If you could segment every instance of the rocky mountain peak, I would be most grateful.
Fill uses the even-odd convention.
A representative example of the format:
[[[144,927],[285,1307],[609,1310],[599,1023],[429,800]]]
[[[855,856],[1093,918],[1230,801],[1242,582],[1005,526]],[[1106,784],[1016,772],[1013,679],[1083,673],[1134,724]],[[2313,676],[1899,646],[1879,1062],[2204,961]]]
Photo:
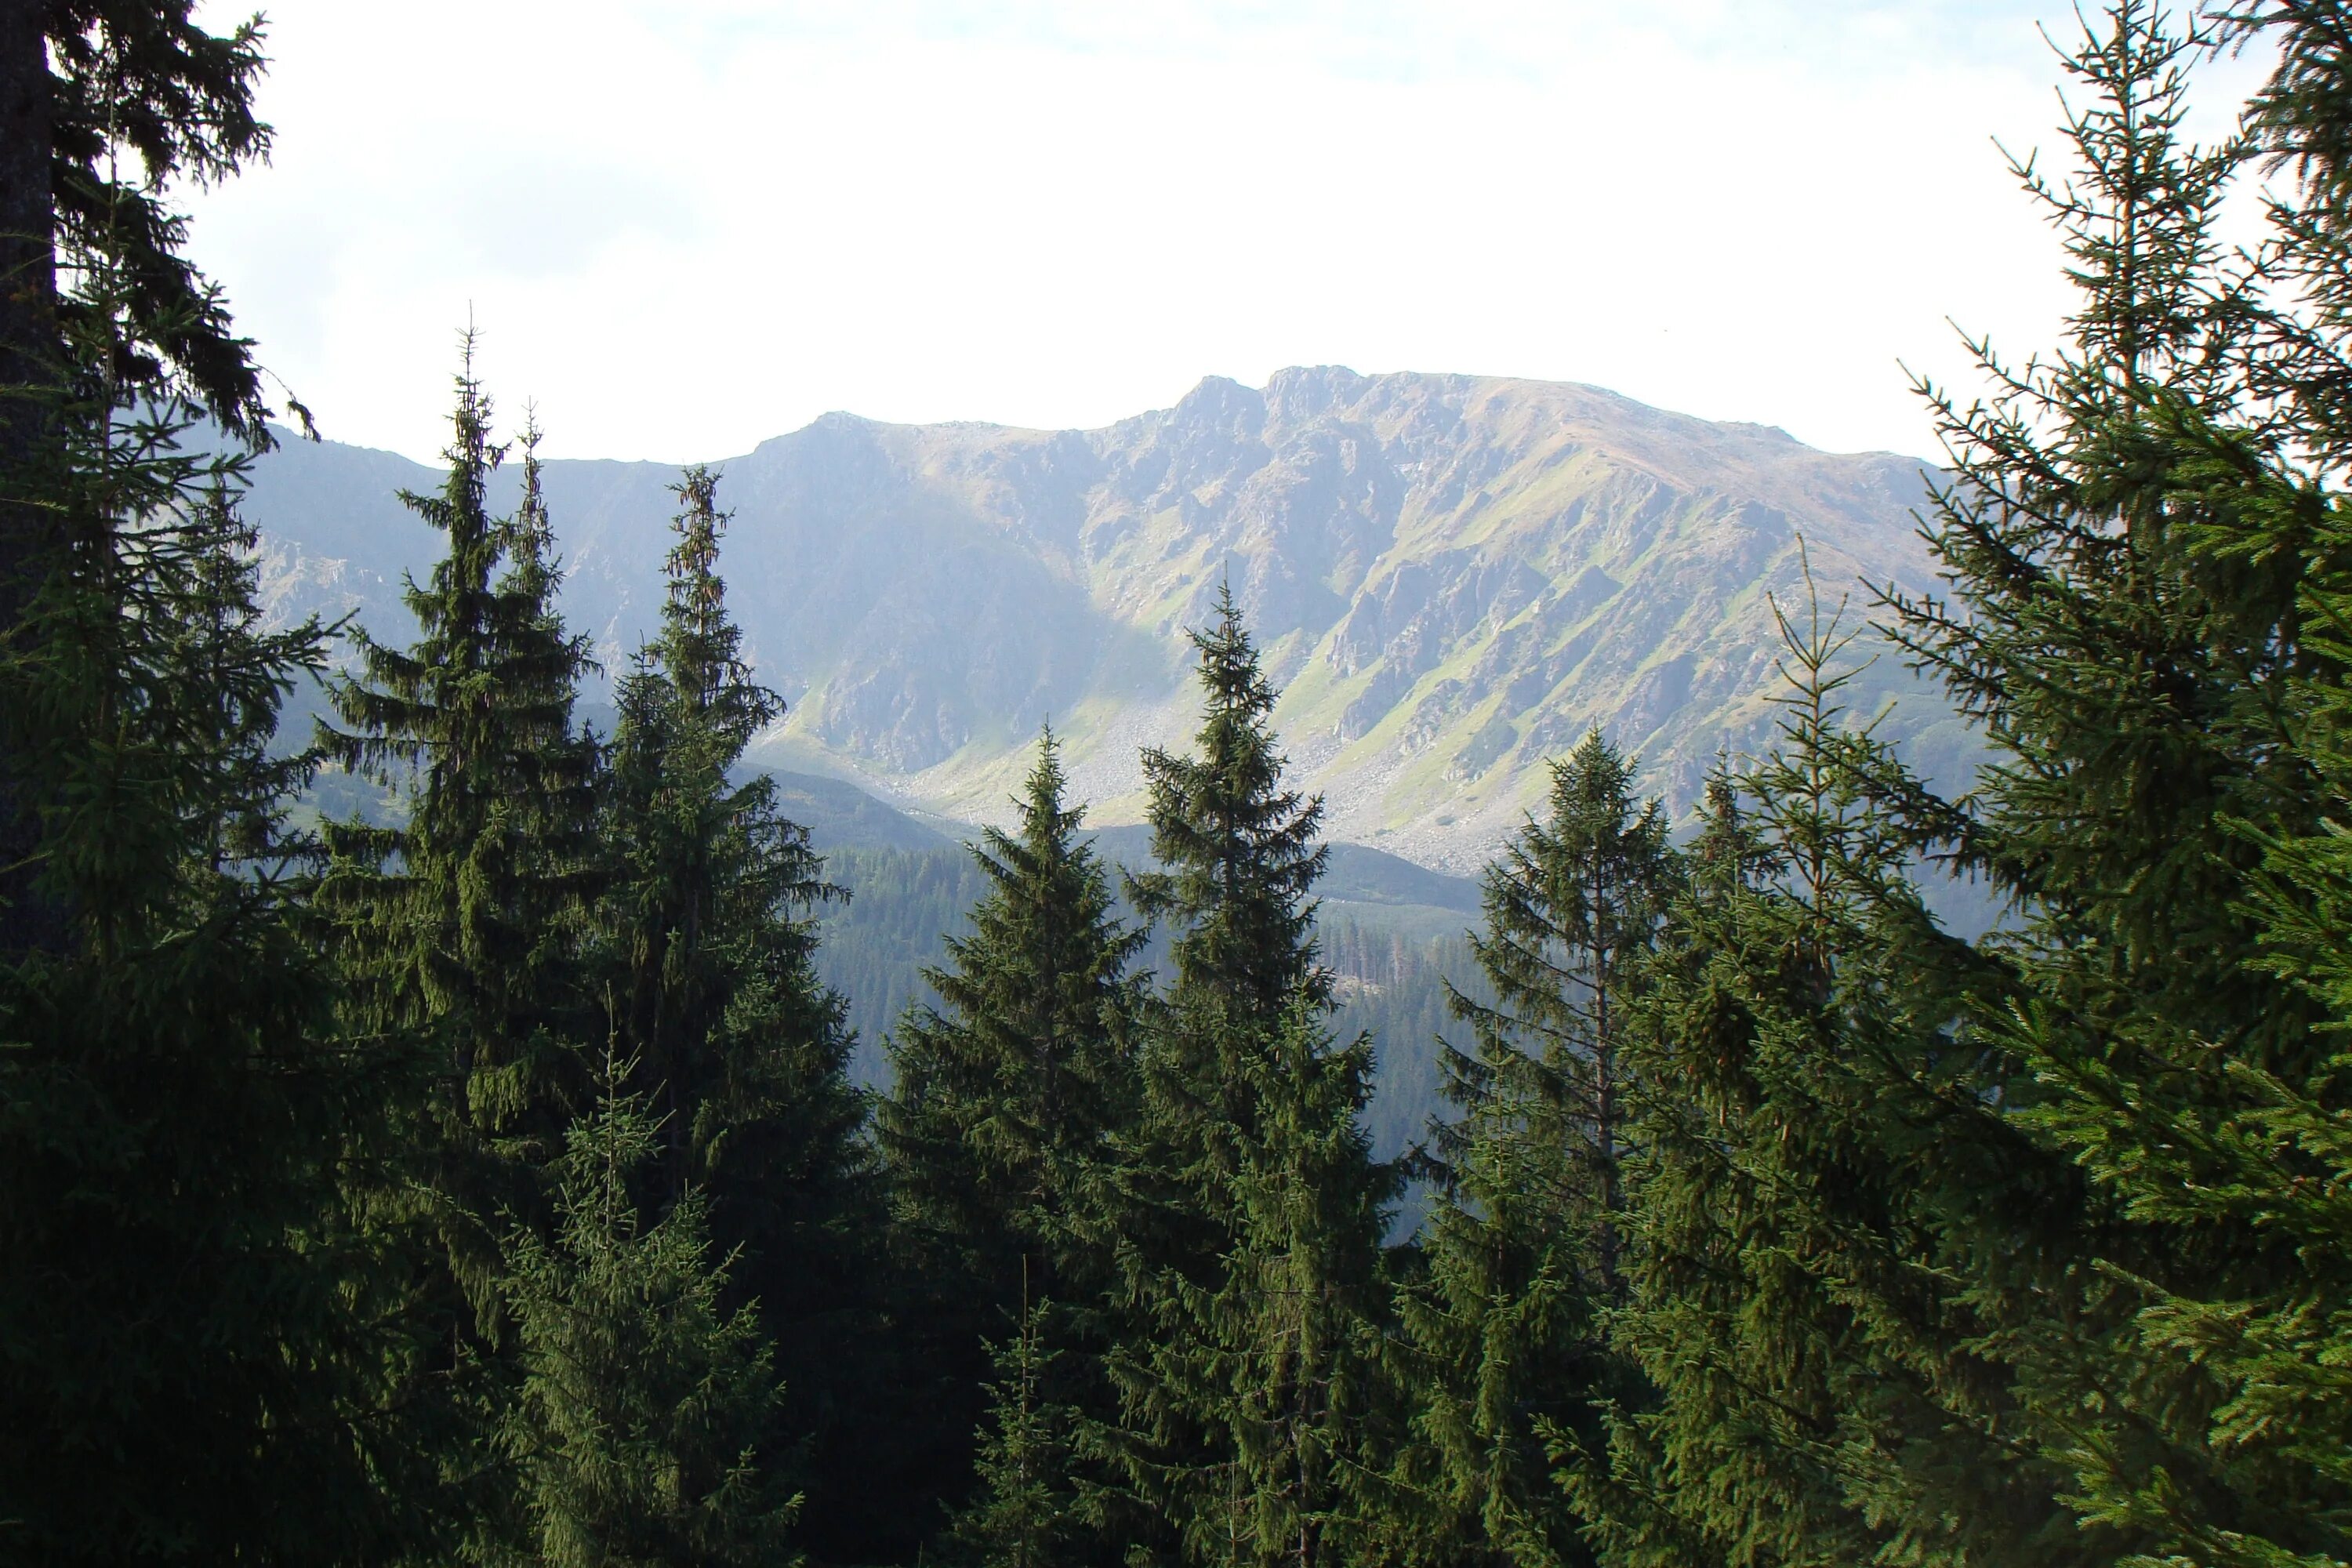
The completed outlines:
[[[1917,464],[1892,457],[1821,454],[1768,426],[1712,424],[1576,384],[1315,367],[1277,371],[1263,390],[1212,375],[1168,408],[1090,431],[1034,431],[976,424],[897,426],[835,413],[724,465],[730,584],[761,674],[793,701],[759,753],[780,767],[855,775],[907,801],[966,819],[1000,816],[1042,720],[1064,732],[1074,776],[1107,824],[1138,813],[1139,746],[1180,740],[1192,721],[1183,633],[1229,574],[1286,689],[1279,715],[1303,779],[1328,795],[1334,833],[1452,868],[1473,865],[1538,799],[1550,759],[1596,723],[1643,759],[1652,786],[1686,801],[1718,747],[1753,742],[1768,725],[1774,657],[1768,597],[1802,595],[1799,538],[1824,585],[1932,581],[1908,513],[1924,494]],[[371,626],[398,636],[397,570],[426,563],[436,541],[391,499],[433,476],[392,458],[330,446],[275,453],[261,464],[249,512],[263,530],[271,591],[280,610],[358,608]],[[673,473],[651,464],[550,463],[548,491],[572,573],[567,611],[604,644],[610,668],[653,621]],[[1857,700],[1902,700],[1895,726],[1928,769],[1961,767],[1968,743],[1947,711],[1885,663]]]

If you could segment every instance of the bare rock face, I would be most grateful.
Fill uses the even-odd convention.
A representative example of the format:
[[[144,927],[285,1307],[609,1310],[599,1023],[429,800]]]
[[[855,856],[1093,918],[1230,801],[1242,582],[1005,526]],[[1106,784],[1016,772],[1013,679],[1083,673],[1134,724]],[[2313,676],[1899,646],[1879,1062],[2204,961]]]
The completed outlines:
[[[1286,690],[1278,715],[1303,781],[1328,796],[1332,834],[1456,869],[1474,866],[1541,797],[1551,760],[1595,724],[1643,760],[1652,786],[1685,805],[1717,752],[1760,744],[1769,731],[1778,647],[1771,606],[1805,607],[1805,571],[1853,627],[1869,614],[1868,584],[1921,589],[1933,581],[1912,515],[1926,495],[1918,463],[1895,457],[1823,455],[1767,427],[1701,422],[1577,384],[1318,368],[1283,370],[1262,390],[1211,377],[1172,406],[1092,431],[1040,432],[971,424],[896,427],[835,414],[723,464],[729,588],[758,669],[792,704],[758,754],[781,767],[851,773],[929,809],[974,820],[1000,816],[1039,724],[1050,719],[1068,742],[1075,779],[1106,823],[1137,815],[1139,746],[1180,742],[1192,722],[1184,627],[1199,621],[1221,580],[1234,585]],[[437,542],[393,500],[394,488],[430,489],[436,475],[383,454],[292,443],[262,461],[247,514],[263,529],[267,587],[279,614],[355,611],[381,635],[404,636],[398,576],[430,563]],[[672,474],[654,465],[556,461],[546,479],[569,570],[566,610],[619,669],[657,615]],[[1965,768],[1970,746],[1947,709],[1884,658],[1847,692],[1935,771]]]

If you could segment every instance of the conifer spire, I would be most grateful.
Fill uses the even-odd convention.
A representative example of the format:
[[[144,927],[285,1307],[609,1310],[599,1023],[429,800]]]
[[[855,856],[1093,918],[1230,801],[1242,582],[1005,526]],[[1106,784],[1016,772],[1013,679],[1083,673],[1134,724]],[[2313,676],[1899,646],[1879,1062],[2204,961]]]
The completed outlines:
[[[463,336],[446,479],[437,493],[401,492],[402,502],[446,538],[445,552],[424,584],[411,581],[404,596],[420,634],[405,651],[354,632],[360,670],[331,689],[338,726],[321,724],[320,744],[327,757],[400,795],[408,810],[403,827],[333,824],[326,837],[332,861],[319,900],[343,926],[369,1027],[429,1026],[448,1054],[451,1115],[527,1158],[552,1157],[581,1079],[568,1062],[585,1021],[563,1013],[586,875],[596,755],[572,723],[578,681],[592,664],[585,640],[567,633],[554,602],[562,574],[551,559],[532,426],[528,436],[523,510],[502,521],[488,510],[488,486],[507,450],[491,438],[492,405],[474,372],[475,335]]]
[[[617,686],[618,717],[599,823],[605,885],[597,912],[604,1025],[631,1064],[628,1089],[656,1118],[658,1148],[639,1178],[653,1214],[699,1203],[715,1243],[731,1256],[730,1299],[753,1301],[792,1398],[774,1413],[762,1474],[798,1462],[814,1531],[875,1527],[866,1489],[882,1458],[843,1436],[853,1388],[880,1354],[881,1196],[862,1137],[865,1100],[847,1079],[844,1003],[816,973],[817,913],[835,895],[803,827],[783,816],[773,777],[744,769],[745,750],[782,705],[746,668],[719,569],[724,524],[715,471],[692,468],[680,477],[661,629]],[[836,1424],[820,1443],[810,1424],[829,1416]]]
[[[1001,1307],[1026,1268],[1046,1291],[1069,1243],[1070,1209],[1083,1163],[1101,1157],[1104,1139],[1129,1123],[1135,1098],[1129,1022],[1138,997],[1125,973],[1143,937],[1117,919],[1107,871],[1081,834],[1085,809],[1066,802],[1057,739],[1045,727],[1020,802],[1016,832],[988,829],[971,851],[989,885],[967,936],[949,940],[951,966],[926,972],[943,1005],[910,1010],[888,1043],[897,1085],[882,1104],[879,1129],[916,1222],[972,1248],[972,1265],[988,1276],[985,1297]]]
[[[1173,921],[1177,989],[1198,998],[1212,995],[1265,1022],[1277,1020],[1301,991],[1318,1003],[1329,999],[1329,979],[1317,963],[1311,889],[1323,872],[1328,852],[1318,842],[1323,803],[1281,786],[1285,762],[1269,722],[1276,699],[1229,584],[1220,583],[1211,625],[1190,634],[1198,654],[1203,708],[1193,756],[1150,749],[1143,754],[1154,855],[1164,869],[1132,879],[1137,903],[1149,917]]]
[[[1333,981],[1318,961],[1312,889],[1327,858],[1317,839],[1322,804],[1287,789],[1270,716],[1276,700],[1229,587],[1220,587],[1212,626],[1193,635],[1205,701],[1194,754],[1145,753],[1158,870],[1131,879],[1138,905],[1172,922],[1175,977],[1145,1032],[1143,1118],[1123,1173],[1121,1317],[1107,1365],[1121,1396],[1118,1421],[1089,1427],[1086,1447],[1122,1479],[1130,1529],[1169,1531],[1195,1560],[1311,1566],[1343,1557],[1365,1530],[1358,1483],[1368,1468],[1372,1389],[1370,1326],[1381,1317],[1380,1237],[1397,1171],[1371,1160],[1360,1123],[1373,1055],[1369,1038],[1339,1044],[1328,1027]]]
[[[894,1174],[898,1224],[925,1276],[923,1331],[967,1388],[989,1376],[982,1345],[994,1342],[994,1406],[982,1430],[977,1497],[956,1525],[960,1536],[1013,1556],[1063,1549],[1084,1533],[1073,1515],[1068,1430],[1078,1410],[1105,1415],[1112,1402],[1099,1373],[1100,1299],[1115,1277],[1116,1232],[1102,1195],[1120,1141],[1132,1134],[1139,1107],[1133,1031],[1142,992],[1129,970],[1145,935],[1118,919],[1107,869],[1083,834],[1084,808],[1068,801],[1057,738],[1044,727],[1012,832],[989,828],[971,850],[986,885],[966,936],[949,940],[949,964],[926,973],[940,1005],[910,1009],[887,1043],[895,1082],[877,1108],[877,1134]],[[975,1408],[956,1412],[955,1439],[981,1417]]]
[[[1638,1097],[1628,1075],[1644,969],[1679,874],[1660,802],[1634,806],[1632,765],[1595,731],[1553,769],[1548,816],[1527,826],[1486,871],[1483,928],[1470,941],[1492,1003],[1449,987],[1453,1012],[1472,1036],[1469,1048],[1444,1050],[1443,1091],[1457,1115],[1431,1128],[1442,1194],[1423,1237],[1426,1278],[1400,1295],[1401,1357],[1412,1389],[1414,1436],[1398,1463],[1402,1533],[1434,1552],[1468,1539],[1517,1563],[1587,1562],[1577,1519],[1553,1478],[1566,1443],[1582,1458],[1601,1447],[1601,1410],[1639,1396],[1639,1377],[1605,1344],[1604,1313],[1624,1301],[1625,1178]]]

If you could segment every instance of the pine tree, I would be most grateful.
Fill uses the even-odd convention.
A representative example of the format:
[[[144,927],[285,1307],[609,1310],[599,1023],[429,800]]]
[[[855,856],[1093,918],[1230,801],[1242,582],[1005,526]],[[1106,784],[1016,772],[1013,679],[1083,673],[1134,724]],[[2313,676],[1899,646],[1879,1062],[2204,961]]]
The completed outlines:
[[[952,967],[925,972],[940,1005],[911,1008],[888,1043],[895,1086],[880,1104],[877,1131],[892,1173],[899,1228],[923,1289],[924,1359],[935,1367],[940,1468],[961,1468],[958,1442],[980,1414],[958,1395],[979,1381],[982,1342],[1000,1338],[1030,1361],[1020,1376],[1000,1364],[994,1443],[1065,1406],[1108,1414],[1108,1390],[1093,1373],[1102,1326],[1094,1305],[1113,1282],[1115,1241],[1099,1190],[1116,1138],[1132,1131],[1139,1103],[1132,1027],[1140,994],[1128,971],[1143,938],[1118,920],[1107,870],[1082,836],[1083,809],[1066,804],[1057,744],[1047,730],[1021,801],[1017,833],[988,830],[971,852],[989,890],[972,910],[971,934],[948,942]],[[996,1540],[1001,1520],[1068,1493],[1067,1482],[1036,1471],[1036,1456],[1014,1468],[982,1463],[973,1528]],[[1064,1521],[1051,1533],[1066,1538],[1075,1527]],[[1018,1482],[1020,1498],[996,1489]]]
[[[315,622],[271,631],[257,606],[250,533],[235,513],[251,448],[207,449],[207,399],[220,390],[178,363],[173,331],[197,328],[152,314],[150,234],[121,235],[97,213],[62,226],[63,303],[47,385],[7,391],[37,405],[42,442],[11,455],[6,481],[40,526],[9,542],[30,591],[8,602],[0,659],[0,750],[26,840],[8,846],[11,921],[0,963],[0,1560],[12,1563],[345,1563],[398,1550],[426,1477],[415,1473],[385,1379],[403,1350],[385,1257],[341,1202],[340,1173],[381,1153],[375,1061],[334,1037],[331,976],[305,941],[288,891],[281,815],[310,764],[271,755],[283,696],[322,666],[325,637]],[[103,58],[67,57],[63,92],[75,112],[104,100],[203,145],[205,127],[172,121],[190,102],[141,98],[154,83],[120,70],[111,23],[79,40]],[[168,161],[137,194],[155,213]]]
[[[1077,1492],[1071,1482],[1074,1411],[1055,1398],[1054,1388],[1065,1352],[1047,1342],[1051,1302],[1024,1300],[1013,1337],[990,1351],[995,1381],[984,1387],[990,1397],[990,1417],[976,1437],[976,1499],[954,1519],[953,1543],[967,1559],[990,1568],[1054,1568],[1087,1560],[1075,1542],[1080,1512]]]
[[[1157,1517],[1191,1562],[1319,1562],[1343,1552],[1362,1525],[1354,1481],[1363,1465],[1374,1401],[1370,1335],[1382,1312],[1380,1230],[1397,1173],[1370,1160],[1359,1121],[1371,1059],[1369,1041],[1337,1046],[1325,1026],[1333,986],[1316,957],[1310,891],[1327,857],[1315,841],[1321,806],[1281,787],[1282,762],[1267,721],[1275,699],[1229,591],[1220,591],[1214,625],[1194,635],[1207,700],[1194,757],[1146,752],[1155,854],[1164,868],[1133,879],[1138,906],[1174,922],[1174,980],[1145,1037],[1143,1118],[1123,1178],[1124,1315],[1108,1364],[1122,1397],[1119,1422],[1088,1431],[1087,1451],[1112,1465],[1135,1521]],[[1102,1517],[1118,1521],[1117,1496],[1098,1499]]]
[[[61,472],[77,441],[65,413],[83,355],[103,340],[115,384],[178,404],[258,450],[271,442],[261,375],[218,290],[185,256],[186,220],[172,207],[171,185],[181,179],[223,182],[268,152],[270,132],[254,114],[253,89],[263,66],[257,20],[217,36],[194,20],[192,0],[59,0],[10,7],[0,20],[0,628],[17,629],[53,564],[50,501],[40,488]],[[0,955],[59,946],[70,918],[36,888],[40,804],[19,780],[16,753],[0,753]],[[101,290],[58,284],[60,251],[69,274],[101,254],[113,281]]]
[[[910,1526],[873,1479],[898,1462],[887,1436],[903,1414],[879,1386],[893,1355],[880,1252],[885,1219],[872,1159],[861,1142],[866,1103],[847,1080],[844,1004],[817,979],[815,910],[835,896],[803,829],[782,815],[772,778],[740,775],[746,747],[782,712],[780,700],[751,678],[718,566],[724,524],[714,472],[698,467],[683,473],[661,631],[623,682],[601,833],[612,868],[600,918],[609,958],[611,1026],[635,1063],[633,1083],[662,1119],[661,1152],[646,1195],[658,1209],[702,1191],[713,1236],[733,1254],[736,1298],[754,1301],[793,1395],[765,1448],[774,1458],[803,1454],[812,1549],[832,1557],[887,1549]]]
[[[579,1053],[593,1026],[582,1005],[578,911],[585,896],[596,752],[572,722],[577,682],[589,663],[585,642],[566,633],[551,601],[561,577],[552,563],[532,432],[527,441],[522,506],[508,520],[489,514],[487,487],[504,453],[490,438],[491,405],[473,374],[470,333],[458,381],[447,477],[438,495],[402,492],[402,501],[448,541],[427,583],[410,583],[404,597],[421,635],[406,652],[354,630],[359,672],[331,689],[341,729],[322,723],[319,744],[328,759],[392,789],[406,813],[399,826],[330,823],[323,835],[329,860],[314,899],[340,934],[354,1028],[383,1038],[417,1037],[436,1085],[415,1136],[438,1169],[429,1179],[445,1202],[439,1221],[459,1280],[478,1309],[496,1313],[499,1211],[544,1212],[535,1168],[553,1158],[586,1084]]]
[[[1563,1440],[1583,1454],[1600,1450],[1599,1409],[1638,1394],[1602,1341],[1601,1313],[1622,1301],[1623,1163],[1633,1101],[1624,1080],[1626,1022],[1676,872],[1660,804],[1634,810],[1629,763],[1595,731],[1554,769],[1549,818],[1529,824],[1486,874],[1484,930],[1470,943],[1495,1002],[1452,992],[1454,1014],[1472,1032],[1472,1049],[1445,1051],[1444,1091],[1460,1116],[1434,1129],[1443,1193],[1423,1242],[1426,1279],[1402,1297],[1402,1357],[1412,1391],[1418,1439],[1404,1450],[1405,1528],[1421,1552],[1444,1559],[1475,1554],[1524,1564],[1589,1561],[1553,1473]]]
[[[2339,1207],[2347,1173],[2338,914],[2344,529],[2330,487],[2352,432],[2344,398],[2346,25],[2339,7],[2287,3],[2229,7],[2240,34],[2275,27],[2281,59],[2243,142],[2200,151],[2179,146],[2186,46],[2143,6],[2121,6],[2077,68],[2102,93],[2076,132],[2091,177],[2061,203],[2083,300],[2067,353],[2008,381],[1996,408],[1942,412],[1972,505],[1948,501],[1934,534],[1963,608],[1904,605],[1904,634],[2008,752],[1972,824],[1981,861],[2024,913],[2011,953],[2025,997],[1984,1029],[2032,1070],[2019,1119],[2087,1179],[2067,1288],[2013,1309],[2019,1327],[1999,1346],[2027,1392],[2025,1431],[2050,1455],[2072,1510],[2130,1562],[2330,1563],[2352,1554],[2352,1468],[2343,1462],[2347,1232]],[[2242,263],[2210,232],[2230,177],[2252,156],[2290,164],[2297,184],[2268,204],[2272,240]]]
[[[509,1239],[511,1266],[504,1286],[516,1327],[523,1381],[502,1429],[530,1524],[528,1545],[513,1560],[554,1568],[692,1568],[790,1563],[783,1538],[798,1500],[779,1497],[756,1451],[781,1394],[753,1308],[726,1306],[727,1260],[713,1258],[703,1198],[690,1188],[650,1225],[640,1215],[633,1178],[659,1159],[657,1125],[621,1086],[625,1072],[609,1063],[600,1106],[572,1127],[560,1167],[559,1227],[550,1239],[525,1226]]]
[[[1603,1561],[1629,1563],[1884,1562],[2017,1563],[2100,1561],[2107,1544],[2083,1536],[2053,1498],[2061,1473],[2008,1437],[2021,1414],[2014,1377],[1984,1352],[1996,1327],[1971,1300],[1972,1273],[1990,1266],[2044,1285],[2063,1275],[2049,1244],[2079,1188],[2002,1110],[2019,1079],[2012,1063],[1955,1040],[1955,1025],[1999,977],[1933,923],[1909,875],[1927,843],[1883,803],[1921,794],[1870,729],[1842,710],[1843,637],[1816,603],[1807,617],[1781,623],[1790,651],[1779,748],[1715,798],[1627,1043],[1635,1115],[1628,1166],[1629,1300],[1611,1315],[1612,1340],[1655,1389],[1650,1404],[1612,1413],[1609,1471],[1578,1464],[1564,1476]]]

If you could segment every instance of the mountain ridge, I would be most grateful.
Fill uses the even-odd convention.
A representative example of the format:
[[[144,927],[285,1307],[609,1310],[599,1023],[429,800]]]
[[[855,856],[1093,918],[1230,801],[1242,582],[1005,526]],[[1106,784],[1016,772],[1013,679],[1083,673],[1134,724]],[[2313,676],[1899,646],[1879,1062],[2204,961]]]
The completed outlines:
[[[752,759],[775,769],[848,777],[901,804],[959,821],[1001,820],[1043,721],[1064,734],[1074,786],[1106,826],[1140,818],[1139,749],[1181,742],[1194,721],[1182,633],[1227,579],[1248,610],[1283,696],[1277,713],[1300,783],[1327,795],[1331,834],[1448,871],[1470,870],[1541,801],[1547,761],[1595,723],[1645,762],[1645,784],[1684,806],[1718,749],[1756,745],[1769,730],[1773,650],[1768,596],[1802,595],[1801,547],[1825,587],[1865,579],[1918,591],[1935,580],[1909,516],[1926,496],[1920,464],[1891,454],[1821,454],[1769,425],[1709,423],[1579,384],[1295,366],[1258,388],[1208,376],[1175,403],[1090,430],[1040,431],[974,421],[904,426],[835,412],[722,463],[730,587],[753,664],[791,706]],[[357,610],[382,634],[398,636],[397,573],[429,563],[436,541],[390,500],[394,484],[430,485],[431,469],[356,447],[290,447],[260,460],[247,512],[262,531],[265,588],[275,613]],[[546,465],[547,490],[568,569],[565,609],[616,669],[657,613],[671,468],[567,458]],[[1884,662],[1856,684],[1863,706],[1900,699],[1892,729],[1931,775],[1966,767],[1970,743],[1942,704]]]

